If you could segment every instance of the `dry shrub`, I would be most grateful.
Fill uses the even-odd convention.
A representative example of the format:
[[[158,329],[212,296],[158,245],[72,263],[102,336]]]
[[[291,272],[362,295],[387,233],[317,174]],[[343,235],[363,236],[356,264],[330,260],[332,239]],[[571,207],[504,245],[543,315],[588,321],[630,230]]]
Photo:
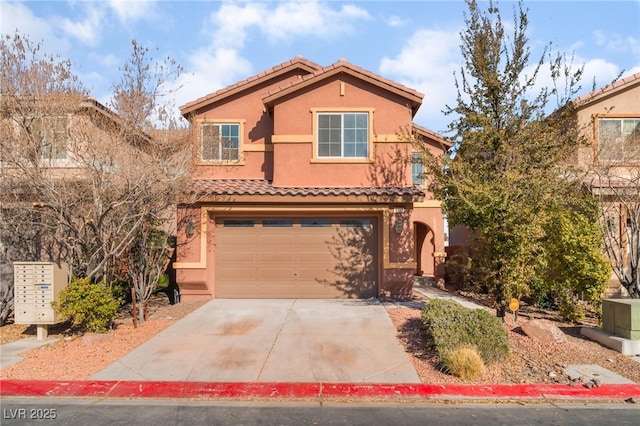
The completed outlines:
[[[441,356],[441,368],[447,373],[456,376],[465,381],[473,381],[479,378],[482,374],[484,370],[484,363],[475,347],[471,346],[459,346],[461,347],[446,351]]]

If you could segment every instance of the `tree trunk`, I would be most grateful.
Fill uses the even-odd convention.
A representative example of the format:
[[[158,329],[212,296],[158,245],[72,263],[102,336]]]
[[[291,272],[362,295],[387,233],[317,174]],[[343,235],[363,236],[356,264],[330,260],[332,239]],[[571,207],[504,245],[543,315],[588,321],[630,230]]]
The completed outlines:
[[[138,324],[138,314],[136,304],[136,294],[135,290],[132,286],[131,288],[132,304],[132,312],[133,322],[134,328],[137,328]]]

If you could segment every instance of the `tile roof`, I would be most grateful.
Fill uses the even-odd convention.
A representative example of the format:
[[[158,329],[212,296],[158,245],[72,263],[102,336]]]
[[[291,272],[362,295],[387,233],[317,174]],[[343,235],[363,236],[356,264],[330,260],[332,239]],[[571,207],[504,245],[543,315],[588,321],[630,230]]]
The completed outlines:
[[[330,66],[323,67],[300,56],[291,59],[260,73],[187,103],[180,107],[181,113],[184,115],[210,103],[263,81],[271,76],[291,69],[300,68],[308,73],[297,80],[270,91],[263,96],[263,100],[267,103],[288,93],[294,91],[320,79],[338,72],[346,71],[360,78],[400,94],[413,101],[415,111],[419,107],[424,97],[422,93],[354,65],[342,58]]]
[[[432,139],[450,148],[453,144],[451,140],[436,132],[425,127],[412,123],[412,127],[413,131],[424,136]]]
[[[591,101],[616,91],[628,85],[632,85],[635,82],[640,84],[640,73],[636,73],[632,75],[622,78],[618,80],[613,83],[576,98],[574,101],[577,104],[589,103]]]
[[[273,186],[271,182],[265,180],[251,179],[195,179],[192,188],[194,192],[200,195],[262,195],[285,196],[356,196],[411,196],[419,197],[424,196],[423,190],[417,186],[403,187],[279,187]]]
[[[269,92],[263,96],[263,101],[268,104],[281,96],[299,88],[304,87],[312,82],[341,71],[347,71],[357,76],[362,79],[371,81],[371,82],[380,86],[386,86],[408,98],[412,99],[415,103],[419,105],[424,97],[424,94],[398,83],[380,76],[355,65],[341,58],[333,64],[325,67],[322,67],[311,73],[303,76],[299,80],[291,82]]]
[[[184,114],[193,110],[197,107],[208,104],[214,100],[225,96],[245,87],[249,87],[262,81],[273,75],[297,68],[303,69],[309,72],[316,70],[321,69],[321,66],[300,56],[297,56],[292,59],[261,72],[244,80],[235,83],[180,106],[180,110]]]

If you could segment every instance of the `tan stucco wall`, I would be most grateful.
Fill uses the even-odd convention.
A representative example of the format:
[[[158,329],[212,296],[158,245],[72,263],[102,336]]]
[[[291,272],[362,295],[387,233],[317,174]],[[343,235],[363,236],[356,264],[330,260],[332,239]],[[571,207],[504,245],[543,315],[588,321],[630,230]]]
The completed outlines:
[[[192,121],[195,126],[205,120],[242,121],[241,160],[231,164],[198,164],[196,178],[219,179],[272,179],[275,187],[406,187],[411,185],[411,143],[398,135],[411,127],[412,111],[406,98],[342,72],[292,94],[276,99],[266,109],[262,101],[264,94],[298,78],[294,75],[289,75],[252,88],[238,96],[228,97],[224,102],[201,109]],[[184,244],[178,252],[176,277],[185,299],[215,297],[215,226],[206,209],[221,208],[223,202],[232,208],[252,205],[256,212],[281,212],[290,214],[298,209],[323,209],[327,215],[344,214],[346,210],[369,204],[379,221],[378,234],[379,293],[381,297],[409,296],[417,266],[415,257],[413,221],[420,221],[433,232],[421,256],[426,275],[443,275],[443,270],[434,263],[433,251],[444,251],[444,223],[439,205],[431,203],[415,209],[407,200],[396,202],[367,199],[349,201],[334,199],[321,201],[300,197],[293,199],[273,197],[259,200],[211,200],[187,213],[197,218],[196,237],[189,240],[180,234]],[[352,112],[367,112],[370,118],[369,159],[326,159],[315,156],[315,113],[324,111]],[[399,235],[393,228],[396,212],[401,206],[404,225]],[[436,145],[428,147],[437,153]]]
[[[597,117],[631,117],[635,118],[640,117],[640,82],[624,91],[615,92],[611,95],[597,98],[587,105],[578,109],[576,115],[580,128],[584,130],[584,136],[589,143],[590,147],[582,147],[577,151],[579,164],[588,167],[593,165],[598,148],[597,141]]]

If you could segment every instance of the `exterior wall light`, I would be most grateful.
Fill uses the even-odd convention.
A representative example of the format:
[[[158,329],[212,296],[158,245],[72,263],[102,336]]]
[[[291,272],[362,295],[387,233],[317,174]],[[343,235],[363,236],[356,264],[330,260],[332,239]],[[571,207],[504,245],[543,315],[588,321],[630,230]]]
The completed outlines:
[[[394,214],[396,215],[394,225],[394,231],[399,235],[401,234],[403,230],[404,222],[402,215],[404,213],[405,209],[402,207],[395,207],[393,210]]]
[[[194,235],[194,228],[195,226],[192,218],[190,217],[187,223],[185,228],[185,232],[187,237],[190,238]]]
[[[394,230],[397,234],[401,234],[403,229],[403,218],[399,215],[397,215],[395,221],[394,226]]]

